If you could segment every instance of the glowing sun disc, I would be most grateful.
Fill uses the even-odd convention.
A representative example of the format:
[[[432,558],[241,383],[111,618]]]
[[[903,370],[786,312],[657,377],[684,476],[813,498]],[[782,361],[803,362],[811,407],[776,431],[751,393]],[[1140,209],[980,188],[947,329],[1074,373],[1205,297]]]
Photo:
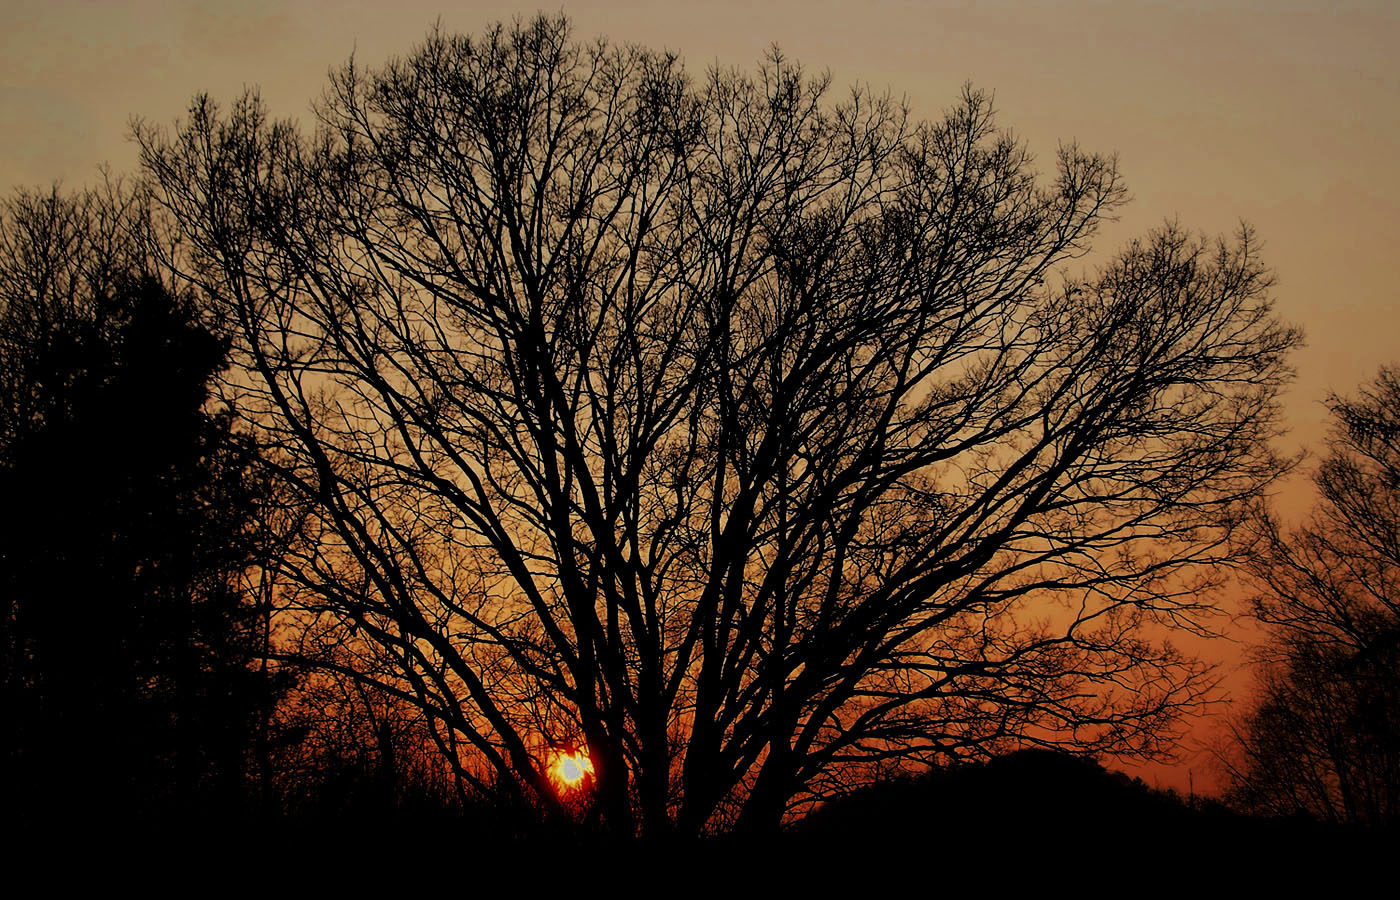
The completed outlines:
[[[566,786],[575,787],[586,777],[594,772],[594,768],[585,750],[581,749],[571,754],[561,754],[552,767],[552,773],[556,779]]]

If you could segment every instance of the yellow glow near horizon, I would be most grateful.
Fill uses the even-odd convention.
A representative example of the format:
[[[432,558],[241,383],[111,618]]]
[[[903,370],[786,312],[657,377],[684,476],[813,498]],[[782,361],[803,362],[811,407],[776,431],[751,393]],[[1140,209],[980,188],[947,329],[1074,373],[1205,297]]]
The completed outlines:
[[[594,774],[594,768],[588,755],[586,748],[580,748],[571,753],[562,753],[557,757],[550,770],[552,777],[563,786],[569,788],[576,788],[582,785],[585,779]]]

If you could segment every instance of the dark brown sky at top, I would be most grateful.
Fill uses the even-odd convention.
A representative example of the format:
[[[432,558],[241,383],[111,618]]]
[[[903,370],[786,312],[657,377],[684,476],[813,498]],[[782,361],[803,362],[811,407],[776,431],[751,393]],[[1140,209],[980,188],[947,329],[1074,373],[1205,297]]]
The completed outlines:
[[[598,36],[678,51],[697,75],[712,63],[751,67],[772,43],[813,70],[828,69],[838,87],[860,81],[907,97],[918,117],[932,118],[955,99],[963,81],[994,91],[1001,124],[1019,133],[1043,159],[1052,157],[1059,141],[1075,140],[1091,151],[1116,151],[1134,201],[1098,241],[1104,253],[1169,218],[1210,234],[1233,231],[1243,219],[1255,226],[1278,277],[1278,310],[1306,330],[1308,346],[1294,357],[1299,378],[1285,401],[1292,433],[1280,449],[1316,448],[1326,428],[1325,393],[1351,391],[1385,362],[1400,362],[1400,5],[1392,0],[1176,0],[1172,2],[800,0],[697,2],[616,0],[563,5],[581,39]],[[126,138],[131,116],[168,124],[180,116],[197,90],[226,101],[255,85],[276,114],[309,121],[308,104],[352,51],[368,66],[408,50],[438,17],[446,28],[474,33],[490,22],[535,15],[536,4],[461,2],[338,3],[315,0],[128,0],[118,3],[71,0],[0,0],[0,187],[91,183],[103,161],[117,173],[133,171],[136,153]],[[1311,502],[1306,483],[1299,478],[1282,499],[1285,511],[1299,516]],[[1163,782],[1185,787],[1184,772],[1153,772]],[[1225,646],[1213,652],[1230,661],[1238,654]]]

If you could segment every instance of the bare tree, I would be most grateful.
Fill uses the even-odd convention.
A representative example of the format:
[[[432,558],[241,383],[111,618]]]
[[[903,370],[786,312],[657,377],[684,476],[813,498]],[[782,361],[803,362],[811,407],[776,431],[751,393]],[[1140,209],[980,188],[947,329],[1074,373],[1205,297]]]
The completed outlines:
[[[1314,476],[1321,502],[1309,521],[1290,533],[1267,511],[1258,517],[1258,542],[1250,569],[1260,590],[1253,612],[1269,631],[1269,640],[1260,650],[1261,676],[1258,700],[1235,727],[1238,749],[1231,767],[1233,799],[1250,809],[1277,815],[1308,814],[1330,821],[1379,824],[1400,822],[1400,371],[1388,367],[1354,399],[1333,397],[1329,404],[1336,420],[1327,455]]]
[[[772,829],[795,806],[889,766],[975,755],[1026,742],[1148,754],[1160,750],[1175,716],[1201,698],[1203,670],[1142,626],[1197,626],[1239,508],[1285,467],[1266,449],[1295,331],[1275,321],[1252,234],[1208,245],[1171,226],[1132,245],[1090,279],[1060,274],[1126,196],[1112,159],[1063,146],[1041,178],[1026,147],[995,126],[988,97],[969,89],[939,122],[914,122],[900,104],[859,89],[832,103],[827,85],[774,52],[754,75],[718,70],[693,80],[673,55],[571,40],[566,22],[544,18],[471,38],[434,32],[410,55],[371,73],[351,64],[333,77],[313,135],[270,120],[252,95],[224,113],[202,98],[174,133],[138,127],[145,169],[181,238],[179,272],[239,322],[237,403],[291,485],[315,505],[317,538],[288,571],[306,590],[305,633],[331,647],[352,636],[376,655],[364,671],[425,711],[463,749],[462,778],[491,773],[547,806],[560,806],[545,771],[558,747],[587,746],[604,817],[617,830]]]

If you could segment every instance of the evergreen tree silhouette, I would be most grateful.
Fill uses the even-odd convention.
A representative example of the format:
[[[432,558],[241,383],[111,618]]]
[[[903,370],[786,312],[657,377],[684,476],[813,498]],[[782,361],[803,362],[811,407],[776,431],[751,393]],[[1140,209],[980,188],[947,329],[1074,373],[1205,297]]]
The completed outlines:
[[[232,429],[229,414],[210,410],[211,381],[224,365],[226,346],[199,322],[195,309],[151,279],[130,278],[78,314],[58,318],[9,364],[21,370],[4,402],[11,422],[0,450],[0,590],[3,594],[3,686],[7,723],[5,791],[10,809],[36,820],[139,815],[157,817],[227,813],[238,805],[259,709],[275,694],[252,664],[259,632],[236,578],[249,561],[246,536],[254,506],[247,475],[254,449]]]

